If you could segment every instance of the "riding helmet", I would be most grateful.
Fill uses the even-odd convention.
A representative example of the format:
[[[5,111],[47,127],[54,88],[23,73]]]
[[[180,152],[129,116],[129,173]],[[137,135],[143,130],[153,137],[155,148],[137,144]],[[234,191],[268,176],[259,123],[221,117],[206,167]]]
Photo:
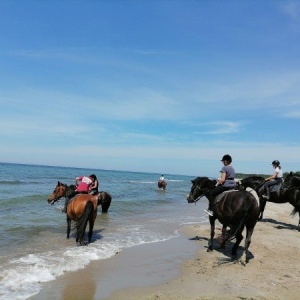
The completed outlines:
[[[281,163],[277,160],[274,160],[272,163],[272,165],[276,165],[279,166],[280,164]]]
[[[222,159],[221,160],[221,161],[225,161],[225,160],[229,162],[230,164],[232,161],[232,157],[230,155],[226,154],[227,155],[224,155]]]

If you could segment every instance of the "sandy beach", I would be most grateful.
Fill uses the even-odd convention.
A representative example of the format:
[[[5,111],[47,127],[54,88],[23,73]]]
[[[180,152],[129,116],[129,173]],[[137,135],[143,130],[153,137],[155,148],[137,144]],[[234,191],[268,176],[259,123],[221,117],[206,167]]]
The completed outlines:
[[[209,235],[209,224],[190,225],[182,229],[182,236],[169,241],[130,248],[118,254],[112,259],[95,263],[80,271],[63,276],[54,282],[49,284],[38,294],[31,299],[144,299],[299,299],[300,287],[300,272],[298,258],[300,251],[300,233],[297,229],[298,217],[293,218],[289,215],[293,207],[289,204],[277,204],[267,203],[263,221],[257,223],[250,246],[249,263],[245,266],[241,265],[238,260],[232,260],[230,255],[232,244],[228,243],[225,250],[218,249],[218,245],[212,253],[206,253],[207,239]],[[241,247],[238,254],[242,254]]]

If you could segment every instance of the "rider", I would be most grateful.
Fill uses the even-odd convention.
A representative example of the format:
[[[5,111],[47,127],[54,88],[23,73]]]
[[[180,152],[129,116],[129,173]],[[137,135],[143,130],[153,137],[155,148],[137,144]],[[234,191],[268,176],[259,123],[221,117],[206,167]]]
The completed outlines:
[[[266,182],[263,187],[264,189],[265,194],[261,196],[264,198],[269,199],[270,193],[270,187],[282,183],[283,179],[283,173],[282,169],[278,160],[274,160],[272,163],[272,165],[275,170],[273,175],[265,179]]]
[[[89,189],[95,181],[96,176],[95,175],[91,175],[89,176],[80,176],[75,178],[75,185],[76,187],[75,192],[70,198],[66,198],[65,200],[65,204],[63,210],[61,211],[67,213],[67,206],[71,198],[72,198],[77,194],[87,194],[89,193]],[[98,186],[97,187],[98,189]]]
[[[81,177],[76,177],[75,181],[76,189],[75,191],[78,193],[82,193],[87,194],[89,192],[89,188],[91,185],[95,180],[93,177],[89,176],[79,176]]]
[[[164,176],[163,173],[160,177],[159,181],[164,181]]]
[[[96,176],[96,175],[93,174],[88,177],[92,178],[93,182],[92,183],[89,187],[89,194],[96,195],[98,192],[99,182]]]
[[[236,186],[235,177],[235,169],[231,166],[232,158],[230,155],[227,154],[223,156],[221,160],[223,164],[223,166],[220,172],[221,172],[221,177],[217,182],[216,186],[211,192],[210,190],[209,201],[209,205],[208,210],[204,211],[211,216],[213,216],[212,208],[213,208],[215,198],[220,194],[225,191],[232,189]]]

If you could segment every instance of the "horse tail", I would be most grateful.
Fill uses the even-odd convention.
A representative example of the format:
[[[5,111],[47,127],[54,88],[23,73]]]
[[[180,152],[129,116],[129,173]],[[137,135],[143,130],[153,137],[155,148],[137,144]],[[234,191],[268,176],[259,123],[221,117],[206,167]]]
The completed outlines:
[[[291,213],[292,216],[295,216],[298,212],[300,217],[300,212],[298,208],[297,210],[297,207],[294,207],[292,212]]]
[[[236,236],[237,232],[241,230],[244,226],[249,216],[248,214],[244,216],[237,225],[236,225],[228,231],[226,236],[225,238],[225,242],[233,240]]]
[[[87,222],[92,215],[93,214],[94,206],[92,202],[93,201],[88,201],[86,205],[83,213],[77,221],[77,239],[82,239],[83,242]]]

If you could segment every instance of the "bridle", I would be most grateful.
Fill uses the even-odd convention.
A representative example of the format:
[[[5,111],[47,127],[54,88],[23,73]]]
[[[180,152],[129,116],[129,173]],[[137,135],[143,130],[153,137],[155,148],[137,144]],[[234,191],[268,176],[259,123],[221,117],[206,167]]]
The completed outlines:
[[[195,204],[196,206],[197,201],[198,201],[204,196],[206,196],[204,194],[200,194],[196,199],[193,199],[193,201]],[[199,189],[201,188],[197,185],[196,186],[194,190]]]
[[[62,185],[57,186],[54,191],[53,194],[54,194],[54,198],[51,203],[52,204],[53,204],[58,201],[61,197],[65,197],[66,199],[66,190],[67,190],[65,185],[62,184]],[[63,185],[64,189],[64,193],[60,196],[58,198],[57,194],[58,195],[60,191],[60,189]]]

